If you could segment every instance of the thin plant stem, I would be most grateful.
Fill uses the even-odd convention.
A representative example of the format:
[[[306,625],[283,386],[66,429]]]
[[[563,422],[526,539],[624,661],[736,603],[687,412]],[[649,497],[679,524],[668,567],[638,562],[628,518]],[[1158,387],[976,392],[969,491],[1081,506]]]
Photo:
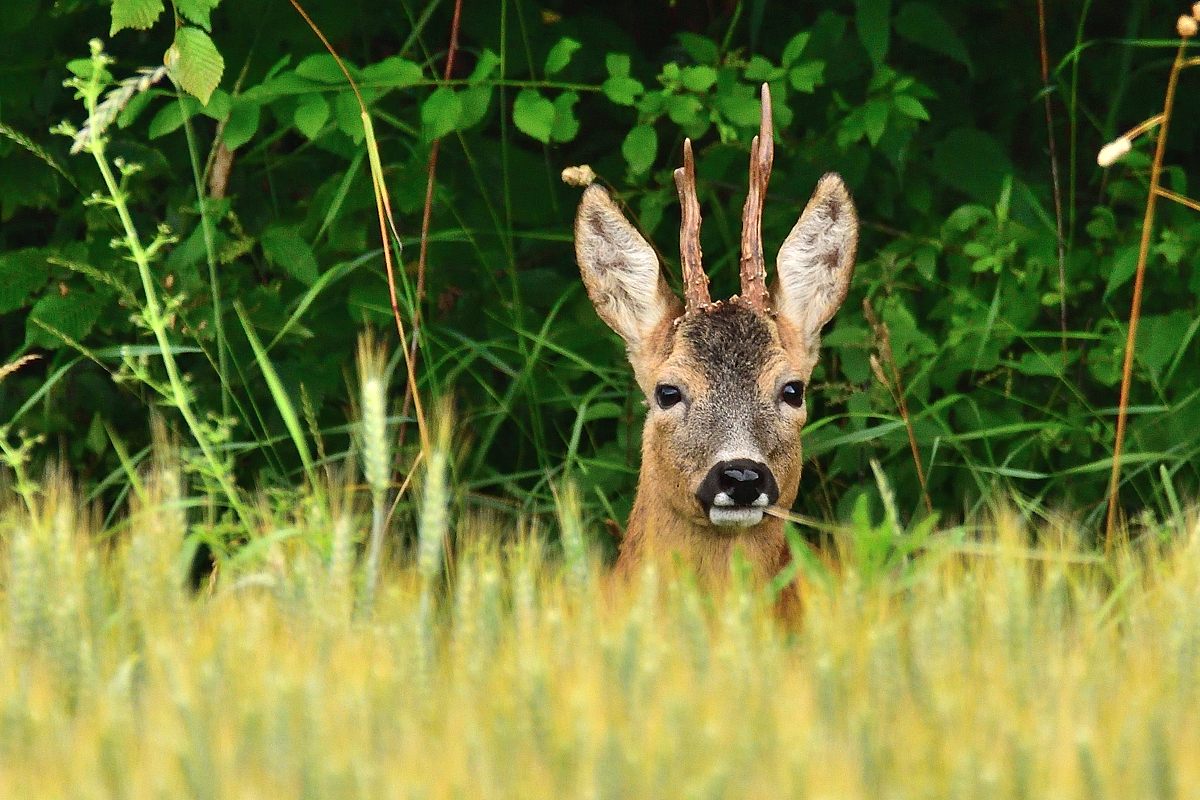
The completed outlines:
[[[1064,353],[1067,348],[1067,321],[1065,263],[1066,257],[1062,198],[1054,123],[1050,92],[1049,63],[1046,33],[1045,5],[1044,0],[1037,0],[1039,48],[1044,107],[1046,121],[1055,218],[1059,285],[1059,300],[1061,339],[1061,346]]]
[[[1123,365],[1108,500],[1105,541],[1105,552],[1110,555],[1115,542],[1122,453],[1126,430],[1133,361],[1147,264],[1169,128],[1179,74],[1182,69],[1187,42],[1181,40],[1169,75],[1155,151],[1151,168],[1149,189],[1146,204],[1135,276]]]
[[[110,167],[99,131],[94,130],[89,149],[93,155],[124,229],[125,239],[138,270],[146,300],[146,321],[155,336],[172,391],[173,399],[232,508],[247,531],[253,530],[250,518],[243,506],[227,471],[222,465],[190,403],[188,389],[178,368],[163,318],[149,262],[149,257],[142,243],[127,206],[124,193]],[[95,116],[95,97],[89,97],[89,119]]]
[[[334,48],[297,0],[288,0],[329,52],[342,72],[355,96],[360,108],[373,184],[391,307],[405,361],[407,385],[406,392],[411,392],[422,451],[430,448],[422,401],[417,386],[414,363],[409,351],[408,338],[400,312],[396,289],[395,271],[389,231],[389,227],[398,244],[400,239],[395,226],[371,118],[364,99],[357,85]]]

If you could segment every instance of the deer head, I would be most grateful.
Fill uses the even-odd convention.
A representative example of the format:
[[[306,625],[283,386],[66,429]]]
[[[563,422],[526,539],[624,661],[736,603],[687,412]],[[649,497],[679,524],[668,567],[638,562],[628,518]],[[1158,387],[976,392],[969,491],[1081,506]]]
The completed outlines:
[[[684,166],[674,172],[682,210],[680,246],[685,298],[682,304],[664,279],[654,250],[623,215],[604,188],[593,185],[584,192],[575,223],[576,255],[587,291],[600,317],[624,339],[635,376],[648,404],[637,495],[619,561],[627,567],[649,552],[678,552],[700,572],[727,572],[729,555],[740,546],[762,573],[770,572],[787,557],[781,521],[763,515],[767,506],[790,506],[796,497],[801,471],[801,429],[809,416],[804,391],[818,358],[820,331],[844,301],[853,271],[858,231],[857,212],[840,176],[825,174],[778,253],[774,289],[768,292],[761,240],[761,216],[774,153],[769,89],[763,85],[761,127],[751,146],[749,190],[743,213],[740,262],[741,292],[725,302],[712,302],[701,260],[700,215],[691,142],[684,140]]]

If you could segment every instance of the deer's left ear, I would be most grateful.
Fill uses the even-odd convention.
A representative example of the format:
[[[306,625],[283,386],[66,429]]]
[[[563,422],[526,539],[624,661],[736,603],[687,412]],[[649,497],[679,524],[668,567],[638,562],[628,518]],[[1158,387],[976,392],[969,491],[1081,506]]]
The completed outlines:
[[[847,295],[854,267],[858,236],[858,219],[853,202],[841,177],[833,172],[822,177],[801,216],[780,249],[777,259],[777,281],[772,302],[779,313],[808,337],[815,338],[841,305]]]

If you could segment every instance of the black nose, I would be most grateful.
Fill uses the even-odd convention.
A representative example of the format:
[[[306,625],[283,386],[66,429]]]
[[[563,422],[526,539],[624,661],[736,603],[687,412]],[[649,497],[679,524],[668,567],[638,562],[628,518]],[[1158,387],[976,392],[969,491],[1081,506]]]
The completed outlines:
[[[778,499],[778,488],[772,472],[765,464],[747,459],[736,459],[717,463],[712,467],[697,492],[697,498],[706,510],[714,506],[749,507],[766,494],[767,504],[774,504]]]

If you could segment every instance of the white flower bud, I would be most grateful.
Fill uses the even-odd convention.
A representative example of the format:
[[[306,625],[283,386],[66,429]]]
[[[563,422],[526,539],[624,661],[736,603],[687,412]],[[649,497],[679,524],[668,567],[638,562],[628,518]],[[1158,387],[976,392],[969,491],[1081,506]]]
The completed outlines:
[[[1097,157],[1097,163],[1102,167],[1107,168],[1119,160],[1131,150],[1132,143],[1129,138],[1123,136],[1105,145],[1100,151]]]

